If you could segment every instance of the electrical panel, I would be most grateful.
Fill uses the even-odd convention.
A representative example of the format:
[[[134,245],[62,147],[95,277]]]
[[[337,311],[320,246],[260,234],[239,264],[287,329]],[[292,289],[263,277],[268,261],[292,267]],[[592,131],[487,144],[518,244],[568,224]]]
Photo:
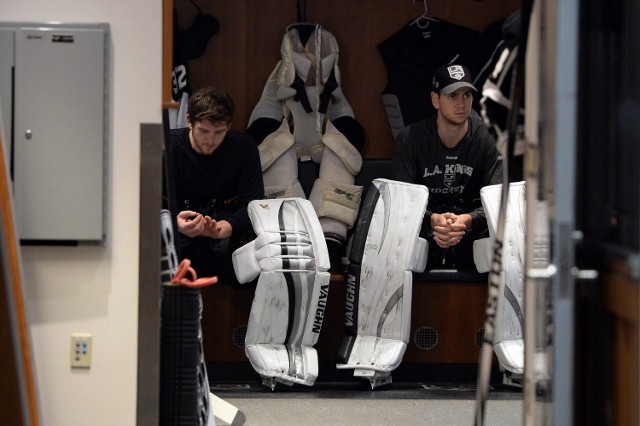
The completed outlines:
[[[7,156],[12,177],[18,237],[23,244],[48,244],[101,243],[105,240],[106,208],[106,150],[108,138],[109,62],[109,28],[107,24],[0,23],[0,105],[2,110],[3,138],[8,138]]]

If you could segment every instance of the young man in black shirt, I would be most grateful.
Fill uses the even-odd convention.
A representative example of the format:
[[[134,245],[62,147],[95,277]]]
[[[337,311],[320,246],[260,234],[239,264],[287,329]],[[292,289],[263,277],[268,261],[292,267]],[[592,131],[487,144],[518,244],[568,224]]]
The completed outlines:
[[[473,95],[476,91],[469,72],[464,66],[452,64],[438,69],[432,79],[431,101],[438,115],[422,120],[404,128],[398,135],[394,157],[394,168],[397,180],[424,185],[429,189],[429,200],[420,235],[429,241],[427,270],[438,268],[454,268],[460,270],[476,270],[473,260],[473,241],[488,235],[485,213],[480,200],[480,189],[487,185],[501,183],[502,168],[495,140],[479,119],[471,116]]]
[[[227,92],[208,86],[191,95],[188,104],[187,118],[188,128],[173,129],[167,149],[168,160],[171,164],[176,199],[179,253],[181,258],[189,258],[198,276],[218,276],[220,281],[237,285],[237,281],[230,256],[235,249],[255,238],[247,211],[247,206],[250,201],[264,198],[264,190],[260,160],[257,146],[251,137],[229,130],[236,106]]]

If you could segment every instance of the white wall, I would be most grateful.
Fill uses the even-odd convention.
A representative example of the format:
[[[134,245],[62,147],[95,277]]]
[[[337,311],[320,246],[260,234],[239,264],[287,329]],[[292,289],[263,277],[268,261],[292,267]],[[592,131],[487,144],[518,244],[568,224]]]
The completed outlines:
[[[136,416],[137,323],[138,281],[139,161],[140,123],[160,123],[161,113],[162,2],[158,0],[56,0],[3,0],[0,4],[0,21],[16,21],[107,22],[111,29],[111,106],[110,111],[108,231],[107,245],[99,247],[23,247],[22,254],[24,288],[34,354],[40,410],[41,424],[66,426],[81,425],[134,425]],[[75,332],[84,332],[93,334],[92,368],[85,371],[72,370],[69,365],[70,349],[70,335]]]

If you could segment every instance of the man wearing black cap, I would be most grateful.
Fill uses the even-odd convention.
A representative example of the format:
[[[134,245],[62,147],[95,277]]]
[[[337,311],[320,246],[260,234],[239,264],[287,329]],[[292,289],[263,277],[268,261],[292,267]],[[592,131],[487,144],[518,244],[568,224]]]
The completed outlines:
[[[437,117],[430,117],[406,127],[398,135],[393,161],[397,180],[424,185],[429,189],[429,200],[420,235],[429,242],[427,269],[442,268],[452,268],[460,270],[476,270],[473,260],[473,241],[488,235],[485,213],[480,200],[480,189],[487,185],[501,183],[502,168],[495,140],[485,127],[481,120],[470,116],[475,89],[469,72],[463,65],[451,64],[437,70],[432,80],[431,101],[437,112]]]

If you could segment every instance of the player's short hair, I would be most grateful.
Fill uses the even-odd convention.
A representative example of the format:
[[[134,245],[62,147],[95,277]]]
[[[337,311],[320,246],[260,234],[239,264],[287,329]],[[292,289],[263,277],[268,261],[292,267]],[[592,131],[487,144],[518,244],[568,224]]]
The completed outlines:
[[[215,124],[223,124],[227,125],[231,123],[235,110],[235,104],[232,98],[226,91],[213,87],[206,87],[197,91],[189,97],[188,108],[189,120],[193,123],[200,121],[207,120]]]

